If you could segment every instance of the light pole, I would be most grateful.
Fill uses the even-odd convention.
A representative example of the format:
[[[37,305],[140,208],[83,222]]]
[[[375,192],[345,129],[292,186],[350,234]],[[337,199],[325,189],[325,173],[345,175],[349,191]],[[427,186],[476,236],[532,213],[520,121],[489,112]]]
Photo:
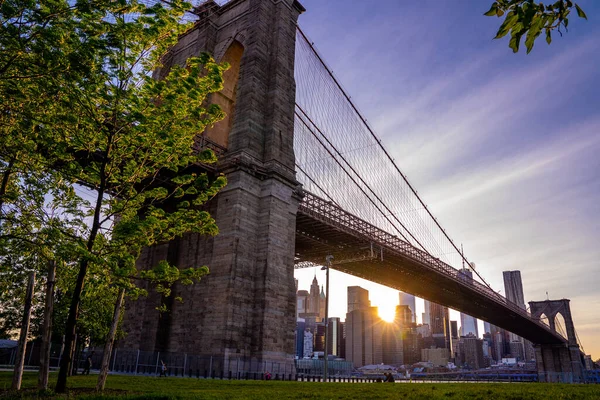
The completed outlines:
[[[324,382],[327,382],[328,374],[328,347],[329,331],[328,329],[329,325],[328,314],[329,292],[329,272],[332,261],[334,257],[331,255],[326,255],[326,265],[320,269],[326,271],[326,289],[325,318],[325,333],[324,338],[325,342],[324,351]]]

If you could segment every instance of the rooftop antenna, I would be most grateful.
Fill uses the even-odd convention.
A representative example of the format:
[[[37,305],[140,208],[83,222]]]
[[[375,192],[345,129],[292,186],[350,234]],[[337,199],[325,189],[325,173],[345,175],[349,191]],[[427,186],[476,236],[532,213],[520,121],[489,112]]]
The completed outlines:
[[[464,271],[465,268],[465,261],[463,245],[461,242],[461,249],[462,267]]]
[[[548,290],[547,292],[546,290],[547,300],[549,300]]]

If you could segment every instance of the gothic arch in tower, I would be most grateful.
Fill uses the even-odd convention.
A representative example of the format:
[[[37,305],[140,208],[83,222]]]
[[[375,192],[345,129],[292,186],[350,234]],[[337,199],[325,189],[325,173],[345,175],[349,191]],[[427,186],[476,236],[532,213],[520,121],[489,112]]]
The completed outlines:
[[[226,51],[217,60],[220,62],[227,62],[230,67],[223,74],[223,88],[220,92],[216,93],[211,96],[211,103],[219,105],[225,114],[225,118],[218,122],[212,127],[206,129],[203,136],[215,143],[225,148],[228,147],[229,134],[233,124],[235,112],[235,106],[237,98],[237,89],[244,51],[244,47],[240,41],[232,39],[229,43]]]

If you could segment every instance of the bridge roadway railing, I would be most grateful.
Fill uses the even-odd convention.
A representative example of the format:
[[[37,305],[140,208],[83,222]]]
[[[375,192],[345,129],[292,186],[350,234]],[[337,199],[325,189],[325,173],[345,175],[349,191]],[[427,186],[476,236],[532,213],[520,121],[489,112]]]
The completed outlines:
[[[395,236],[349,213],[333,203],[304,190],[304,198],[299,207],[299,212],[304,213],[335,227],[353,236],[361,235],[366,241],[376,243],[405,257],[413,259],[427,268],[451,278],[459,284],[468,287],[484,296],[490,300],[498,303],[516,313],[527,318],[552,334],[559,335],[543,323],[532,317],[529,313],[483,284],[474,280],[467,281],[459,275],[459,271],[435,257],[424,251],[417,248]]]

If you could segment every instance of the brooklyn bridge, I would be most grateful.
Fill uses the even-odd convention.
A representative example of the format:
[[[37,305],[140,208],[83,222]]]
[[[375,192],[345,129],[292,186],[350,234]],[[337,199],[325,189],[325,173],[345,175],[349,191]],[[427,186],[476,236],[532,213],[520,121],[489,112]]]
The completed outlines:
[[[197,146],[215,149],[221,161],[208,172],[226,174],[229,184],[207,207],[218,223],[220,234],[213,239],[190,235],[169,243],[144,250],[138,264],[143,269],[166,257],[182,266],[209,265],[212,273],[195,286],[173,288],[186,301],[170,304],[171,313],[158,315],[155,310],[161,299],[156,293],[130,304],[125,317],[125,346],[151,351],[189,352],[217,357],[225,364],[236,356],[293,364],[295,317],[294,269],[324,264],[327,255],[333,255],[332,268],[438,303],[501,327],[534,343],[539,372],[568,372],[581,377],[581,353],[567,301],[531,302],[529,311],[507,300],[486,283],[481,275],[469,280],[459,273],[460,266],[470,261],[446,232],[387,150],[296,21],[305,8],[296,0],[233,0],[226,2],[205,1],[190,18],[196,22],[167,56],[164,71],[156,71],[157,79],[171,66],[206,51],[232,66],[225,74],[225,88],[211,99],[227,113],[227,118],[198,136]],[[559,312],[565,319],[566,338],[555,329],[554,318]],[[551,320],[549,324],[542,322],[542,315]]]

